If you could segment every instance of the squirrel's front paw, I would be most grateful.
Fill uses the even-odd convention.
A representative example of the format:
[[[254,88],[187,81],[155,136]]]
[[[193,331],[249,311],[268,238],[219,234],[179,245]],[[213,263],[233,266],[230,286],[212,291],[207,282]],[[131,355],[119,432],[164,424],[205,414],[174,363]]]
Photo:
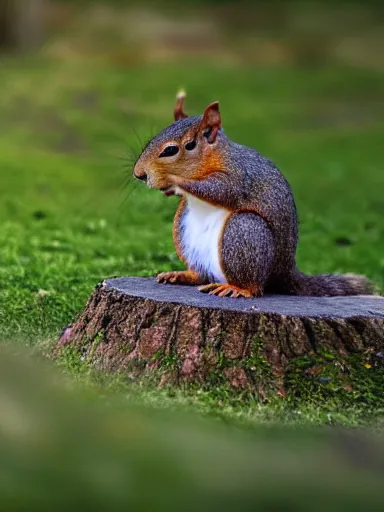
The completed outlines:
[[[157,282],[160,283],[167,284],[165,283],[170,283],[174,284],[178,283],[179,273],[179,272],[174,271],[176,272],[164,272],[157,275]]]
[[[247,289],[243,289],[233,285],[220,283],[212,283],[207,285],[198,287],[199,291],[204,292],[202,293],[207,293],[221,297],[225,297],[240,298],[238,297],[250,298],[259,294],[253,293]]]
[[[188,285],[196,285],[201,284],[204,282],[196,272],[187,270],[188,271],[178,271],[166,272],[160,273],[157,277],[157,281],[160,283],[167,284],[165,283]]]

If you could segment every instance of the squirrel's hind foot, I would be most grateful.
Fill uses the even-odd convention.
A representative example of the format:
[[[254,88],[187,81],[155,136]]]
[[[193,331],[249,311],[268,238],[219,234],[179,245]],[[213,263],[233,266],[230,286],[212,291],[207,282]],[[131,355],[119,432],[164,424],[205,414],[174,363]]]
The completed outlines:
[[[216,283],[210,283],[210,284],[198,287],[199,292],[208,293],[211,295],[215,295],[220,297],[224,297],[239,298],[239,297],[250,298],[258,294],[246,289],[240,288],[236,286],[230,284]]]
[[[157,281],[160,283],[167,284],[165,283],[184,285],[199,285],[204,283],[204,280],[202,280],[198,273],[190,270],[184,271],[176,271],[166,272],[160,273],[157,277]]]

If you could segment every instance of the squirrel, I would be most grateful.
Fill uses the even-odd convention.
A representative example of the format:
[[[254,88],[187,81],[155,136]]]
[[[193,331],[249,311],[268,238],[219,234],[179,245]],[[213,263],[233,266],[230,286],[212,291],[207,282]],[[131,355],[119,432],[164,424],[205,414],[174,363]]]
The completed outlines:
[[[210,104],[201,116],[188,116],[183,109],[185,93],[178,93],[174,114],[174,122],[149,141],[142,151],[134,166],[134,177],[147,183],[148,187],[161,190],[166,196],[179,195],[181,199],[174,220],[173,237],[177,255],[188,270],[161,273],[156,277],[159,283],[194,285],[201,291],[222,297],[261,297],[265,293],[307,296],[330,296],[372,294],[372,286],[366,277],[352,274],[330,274],[307,276],[296,268],[296,249],[298,241],[298,217],[291,187],[275,165],[255,150],[231,141],[223,131],[218,101]]]

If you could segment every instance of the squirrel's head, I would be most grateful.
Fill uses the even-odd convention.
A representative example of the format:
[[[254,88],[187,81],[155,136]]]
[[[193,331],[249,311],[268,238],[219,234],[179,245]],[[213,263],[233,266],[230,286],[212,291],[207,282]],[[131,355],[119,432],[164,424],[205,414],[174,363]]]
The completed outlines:
[[[149,187],[162,190],[166,195],[172,195],[177,192],[177,184],[184,179],[201,179],[211,172],[222,169],[222,159],[217,147],[221,136],[221,119],[218,102],[211,103],[205,110],[202,116],[189,117],[183,110],[184,93],[179,93],[174,111],[175,122],[170,125],[149,141],[143,150],[134,167],[134,176],[138,179],[146,182]]]

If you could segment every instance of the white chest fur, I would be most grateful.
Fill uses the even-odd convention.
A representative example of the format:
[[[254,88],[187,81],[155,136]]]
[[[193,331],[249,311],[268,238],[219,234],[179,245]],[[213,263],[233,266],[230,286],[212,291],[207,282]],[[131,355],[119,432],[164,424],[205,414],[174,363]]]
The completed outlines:
[[[187,205],[181,220],[180,228],[182,252],[188,264],[188,268],[192,269],[208,277],[211,282],[215,282],[226,283],[227,282],[220,265],[219,254],[218,249],[224,223],[229,213],[227,210],[216,207],[187,194]]]

